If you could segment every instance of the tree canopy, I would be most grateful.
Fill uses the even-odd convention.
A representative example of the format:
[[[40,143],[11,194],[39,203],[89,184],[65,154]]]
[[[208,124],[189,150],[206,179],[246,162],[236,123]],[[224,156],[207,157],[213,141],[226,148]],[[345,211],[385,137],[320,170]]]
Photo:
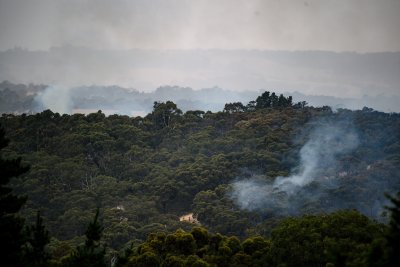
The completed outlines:
[[[4,250],[10,249],[9,257],[18,258],[17,248],[32,240],[28,248],[43,252],[41,260],[49,256],[52,262],[59,263],[90,244],[107,262],[128,249],[125,263],[147,265],[220,265],[229,264],[261,266],[267,261],[272,266],[279,264],[294,266],[289,260],[301,259],[303,266],[347,263],[351,266],[367,262],[366,258],[381,258],[388,262],[392,254],[388,253],[389,236],[395,236],[396,230],[381,206],[390,204],[382,192],[393,194],[400,189],[400,116],[366,109],[354,111],[339,108],[335,113],[328,107],[311,107],[304,103],[293,104],[291,98],[266,92],[250,104],[228,103],[223,111],[214,113],[197,110],[183,112],[171,101],[154,103],[153,111],[144,117],[133,117],[118,115],[107,116],[101,111],[90,114],[61,114],[48,110],[32,115],[3,114],[0,119],[11,142],[7,147],[1,138],[1,196],[4,224],[18,234],[25,225],[36,225],[32,232]],[[332,121],[344,121],[356,129],[358,146],[346,154],[335,154],[335,164],[322,164],[314,169],[315,180],[301,188],[298,195],[288,197],[283,193],[274,196],[274,206],[265,205],[257,210],[242,208],[233,196],[233,184],[239,180],[256,181],[256,185],[272,184],[280,177],[286,177],[300,170],[302,149],[320,127],[330,126]],[[85,236],[87,226],[94,222],[102,224],[94,233],[101,233],[101,239]],[[191,213],[196,220],[186,221],[180,217]],[[365,215],[377,221],[389,224],[388,228],[370,220]],[[50,242],[43,248],[47,236],[43,224],[48,231]],[[100,213],[93,221],[93,211],[100,207]],[[357,209],[362,215],[354,211],[339,212],[344,209]],[[34,231],[40,238],[33,242]],[[9,232],[2,231],[4,241]],[[340,140],[332,139],[333,143],[340,145]]]

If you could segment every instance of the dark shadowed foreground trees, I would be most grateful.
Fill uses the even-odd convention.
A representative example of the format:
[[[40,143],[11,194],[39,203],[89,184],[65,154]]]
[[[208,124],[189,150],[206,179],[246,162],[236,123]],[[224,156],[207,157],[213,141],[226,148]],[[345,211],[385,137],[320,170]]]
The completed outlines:
[[[388,208],[391,213],[391,217],[387,239],[389,250],[388,257],[390,266],[395,266],[399,263],[400,249],[400,192],[398,192],[396,197],[389,197],[393,205]]]
[[[26,201],[26,197],[19,197],[14,195],[11,188],[7,186],[11,179],[15,178],[28,171],[29,167],[21,166],[21,158],[13,159],[4,159],[2,154],[0,154],[0,168],[1,172],[0,179],[0,245],[1,243],[0,252],[0,260],[2,266],[17,266],[21,265],[22,253],[22,247],[26,240],[23,230],[24,224],[24,220],[16,214],[21,208]],[[7,146],[9,141],[5,137],[5,133],[4,129],[0,127],[0,153]]]
[[[36,223],[34,225],[27,227],[27,242],[24,246],[24,264],[31,266],[49,266],[49,261],[51,256],[46,249],[47,244],[50,242],[50,238],[48,230],[47,231],[43,223],[43,219],[40,215],[40,212],[37,212]]]
[[[371,250],[369,261],[371,266],[381,267],[385,266],[394,267],[399,266],[400,244],[400,193],[399,191],[395,197],[388,195],[387,196],[391,202],[391,205],[386,208],[391,214],[389,226],[385,234],[382,238],[375,241],[373,246]]]
[[[102,225],[99,222],[99,209],[97,209],[95,216],[92,222],[90,222],[85,233],[86,239],[84,245],[77,247],[70,256],[66,258],[62,264],[62,266],[66,266],[71,267],[75,266],[90,267],[90,266],[101,267],[106,266],[104,257],[105,253],[105,248],[100,242],[101,237],[103,229]]]

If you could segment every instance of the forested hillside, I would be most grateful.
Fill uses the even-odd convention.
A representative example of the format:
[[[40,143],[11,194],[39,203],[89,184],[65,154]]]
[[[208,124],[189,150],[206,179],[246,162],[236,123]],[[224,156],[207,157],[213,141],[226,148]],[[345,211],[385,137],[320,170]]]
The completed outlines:
[[[1,151],[4,158],[22,157],[24,165],[30,165],[30,171],[20,177],[10,180],[15,194],[29,197],[20,214],[33,224],[39,209],[52,238],[48,247],[49,252],[56,261],[68,256],[84,239],[83,235],[97,208],[103,228],[102,241],[106,246],[107,257],[112,258],[113,253],[134,247],[120,263],[135,266],[156,266],[162,262],[166,266],[205,266],[215,264],[219,266],[245,265],[274,266],[284,263],[288,266],[324,266],[328,262],[350,261],[349,266],[360,266],[358,260],[366,262],[363,248],[374,240],[383,238],[386,227],[376,222],[389,223],[389,216],[383,206],[388,204],[385,193],[393,195],[400,190],[400,114],[378,112],[368,108],[355,111],[340,109],[334,112],[328,107],[308,107],[305,102],[292,103],[292,98],[267,92],[248,104],[228,103],[223,111],[214,113],[197,110],[182,112],[174,102],[155,102],[151,113],[142,118],[116,115],[106,116],[100,111],[88,115],[76,114],[71,115],[54,113],[49,110],[33,115],[1,115],[0,122],[11,142]],[[195,214],[190,222],[178,219],[189,212]],[[345,239],[354,241],[355,250],[347,251],[352,245],[339,236],[342,231]],[[305,240],[319,243],[321,247],[310,246]],[[301,242],[296,241],[291,232],[300,234]],[[281,247],[289,247],[297,252],[281,251]],[[345,229],[339,227],[335,220],[341,222]],[[287,217],[309,215],[296,219]],[[304,258],[304,252],[313,256]],[[338,211],[355,209],[359,211]]]

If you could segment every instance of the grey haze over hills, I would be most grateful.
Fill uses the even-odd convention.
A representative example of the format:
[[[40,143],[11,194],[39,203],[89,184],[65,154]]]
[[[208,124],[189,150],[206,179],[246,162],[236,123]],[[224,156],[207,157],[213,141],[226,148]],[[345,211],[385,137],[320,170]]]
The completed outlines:
[[[140,92],[150,93],[160,87],[175,86],[197,90],[216,87],[233,92],[258,92],[267,90],[279,93],[294,92],[313,105],[328,104],[332,106],[358,108],[366,105],[383,111],[398,111],[397,105],[400,94],[400,18],[400,1],[386,0],[351,0],[341,1],[319,0],[296,1],[288,0],[204,0],[200,1],[162,0],[101,1],[41,0],[33,1],[0,0],[0,81],[9,81],[14,84],[42,84],[50,86],[44,97],[62,110],[68,110],[75,105],[73,101],[76,88],[94,85],[106,88],[133,88]],[[196,107],[201,102],[204,109],[213,109],[214,102],[221,102],[237,100],[235,93],[212,94],[208,91],[199,91],[209,95],[207,101],[185,98],[184,105]],[[245,97],[238,100],[248,101]],[[189,94],[178,90],[183,95]]]
[[[41,112],[46,109],[50,109],[55,112],[72,114],[73,113],[91,113],[101,109],[106,115],[119,114],[138,116],[144,116],[151,111],[154,101],[162,101],[173,100],[183,112],[189,110],[222,111],[226,102],[241,102],[245,104],[257,98],[263,91],[242,91],[242,92],[226,90],[216,87],[197,90],[188,87],[168,86],[160,87],[151,92],[142,92],[117,86],[80,86],[71,88],[59,86],[13,84],[4,80],[0,85],[0,113],[12,113],[16,114]],[[399,112],[399,97],[387,97],[383,96],[373,97],[364,97],[360,99],[305,95],[298,92],[286,92],[285,95],[292,95],[295,102],[306,101],[313,106],[330,106],[334,109],[340,108],[361,109],[365,106],[378,110],[388,112]]]
[[[69,46],[49,49],[49,51],[33,51],[14,49],[0,52],[0,80],[7,80],[14,83],[30,83],[67,86],[95,85],[116,85],[148,92],[165,85],[174,85],[196,89],[218,87],[235,91],[253,91],[263,89],[281,92],[292,92],[296,91],[309,95],[322,95],[346,98],[360,98],[365,95],[374,96],[383,94],[387,96],[400,95],[400,52],[364,53],[342,53],[315,51],[300,51],[296,52],[278,51],[234,50],[99,50]]]
[[[181,103],[184,109],[200,109],[221,110],[224,103],[238,101],[246,102],[254,99],[260,92],[265,90],[292,94],[297,102],[304,100],[315,106],[326,105],[337,107],[356,109],[365,106],[388,112],[399,112],[400,86],[400,52],[365,53],[310,51],[271,51],[249,50],[146,50],[139,49],[127,50],[100,50],[70,46],[63,46],[44,51],[31,51],[17,48],[0,52],[0,80],[6,80],[15,84],[44,84],[58,89],[57,102],[62,103],[81,94],[77,88],[84,90],[103,87],[103,89],[92,92],[100,97],[106,97],[106,91],[117,87],[149,93],[160,87],[153,95],[148,97],[149,101],[158,100],[173,100]],[[227,91],[216,90],[212,93],[199,89],[219,87]],[[176,88],[170,92],[161,88]],[[67,109],[74,103],[64,104]],[[140,105],[141,110],[149,110],[148,104],[145,109]],[[194,88],[187,91],[181,88]]]
[[[46,90],[45,98],[56,111],[70,113],[74,109],[82,109],[88,106],[92,109],[104,109],[126,114],[140,114],[151,110],[152,101],[174,100],[184,110],[193,109],[222,110],[225,103],[241,101],[245,103],[256,98],[264,90],[293,95],[295,101],[305,101],[314,106],[328,105],[337,108],[359,109],[365,106],[387,112],[400,112],[400,52],[364,53],[307,51],[216,50],[144,50],[140,49],[126,50],[100,50],[70,46],[65,46],[43,51],[31,51],[17,48],[0,52],[0,80],[6,80],[15,84],[44,84],[49,86]]]

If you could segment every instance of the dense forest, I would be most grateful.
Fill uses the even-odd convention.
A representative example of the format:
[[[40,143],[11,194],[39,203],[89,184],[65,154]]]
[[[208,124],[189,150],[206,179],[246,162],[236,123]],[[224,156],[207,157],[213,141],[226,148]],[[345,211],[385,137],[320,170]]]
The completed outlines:
[[[191,110],[184,112],[172,101],[155,102],[152,112],[143,117],[115,115],[107,116],[101,111],[87,115],[54,113],[50,110],[31,115],[2,114],[0,121],[9,142],[1,140],[2,172],[11,161],[18,170],[2,180],[1,201],[7,201],[5,196],[18,198],[18,206],[1,214],[2,219],[19,211],[16,220],[22,232],[18,259],[30,265],[97,266],[119,265],[124,266],[395,266],[394,255],[398,252],[400,196],[394,197],[400,189],[400,114],[378,112],[369,108],[353,111],[342,108],[334,112],[328,107],[309,107],[306,102],[294,103],[291,97],[266,92],[247,104],[228,102],[222,112]]]

